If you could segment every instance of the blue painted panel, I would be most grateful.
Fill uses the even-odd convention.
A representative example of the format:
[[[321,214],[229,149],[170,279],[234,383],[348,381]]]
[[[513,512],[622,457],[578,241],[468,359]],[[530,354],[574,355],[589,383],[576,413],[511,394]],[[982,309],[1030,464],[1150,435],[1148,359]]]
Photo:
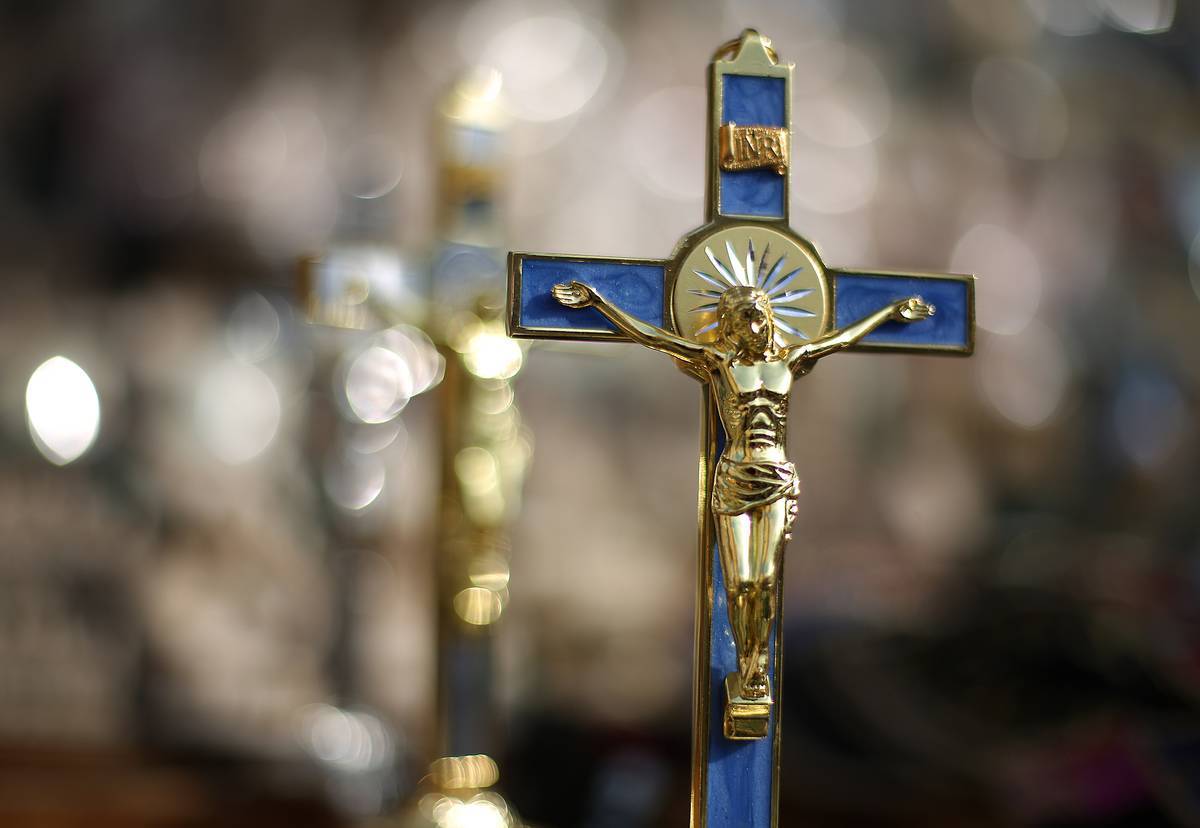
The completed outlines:
[[[779,127],[786,126],[786,80],[781,77],[765,77],[746,75],[728,74],[724,77],[722,122],[733,122],[743,125],[755,125]]]
[[[742,215],[776,219],[785,217],[784,192],[784,177],[770,169],[759,169],[733,172],[725,171],[720,172],[721,192],[721,215]]]
[[[734,122],[740,125],[786,126],[787,85],[784,78],[776,78],[729,74],[723,76],[723,102],[722,123]],[[768,169],[720,172],[720,213],[726,215],[746,215],[767,218],[785,218],[786,177]]]
[[[842,273],[830,271],[835,287],[835,327],[841,328],[865,317],[892,302],[917,295],[935,306],[935,314],[929,319],[913,323],[887,322],[862,340],[867,343],[905,347],[934,345],[967,349],[971,341],[972,289],[970,283],[957,279],[917,278],[878,274]]]
[[[556,328],[586,331],[615,330],[611,323],[592,307],[581,310],[567,308],[558,303],[551,294],[551,288],[558,283],[577,280],[596,288],[609,301],[639,319],[661,327],[664,322],[665,265],[652,263],[629,264],[616,261],[591,259],[581,260],[548,257],[526,256],[522,259],[520,309],[520,323],[526,328]]]
[[[713,600],[710,636],[709,689],[711,704],[709,728],[706,803],[709,828],[770,828],[774,778],[772,755],[781,697],[775,670],[775,642],[778,620],[771,638],[770,675],[776,702],[773,708],[768,738],[752,741],[732,741],[723,736],[723,720],[725,700],[724,676],[737,670],[736,648],[728,620],[726,592],[717,544],[712,545]],[[718,423],[718,456],[725,447],[725,433]]]

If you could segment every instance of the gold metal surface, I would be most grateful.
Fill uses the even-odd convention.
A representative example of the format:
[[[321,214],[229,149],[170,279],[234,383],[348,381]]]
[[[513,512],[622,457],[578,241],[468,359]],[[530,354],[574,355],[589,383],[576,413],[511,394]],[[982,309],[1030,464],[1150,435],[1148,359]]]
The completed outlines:
[[[491,787],[499,781],[499,769],[497,763],[490,757],[484,754],[444,757],[435,760],[430,767],[431,780],[435,786],[444,791],[476,790]]]
[[[731,171],[771,168],[781,175],[786,175],[789,167],[789,131],[782,127],[756,126],[741,126],[730,122],[722,125],[719,131],[719,162],[722,170]]]
[[[335,285],[323,272],[328,264],[326,255],[313,255],[299,258],[297,262],[296,281],[296,294],[302,303],[306,320],[313,324],[337,328],[364,329],[371,327],[373,322],[369,303],[370,286],[366,274],[352,274]]]
[[[418,816],[400,820],[399,828],[520,828],[521,824],[505,800],[496,792],[488,790],[470,795],[456,796],[439,793],[428,793],[419,800]]]
[[[723,723],[724,736],[728,739],[750,741],[766,738],[769,732],[770,714],[773,702],[769,693],[769,685],[765,696],[754,693],[747,696],[742,688],[740,676],[735,673],[725,676],[726,705]]]
[[[481,305],[472,311],[460,311],[445,317],[437,328],[446,360],[446,375],[440,390],[443,482],[440,508],[438,552],[440,593],[449,611],[444,619],[453,623],[443,633],[444,637],[480,631],[500,619],[509,599],[509,526],[520,509],[522,490],[532,453],[531,441],[516,405],[512,382],[525,361],[522,346],[504,335],[504,327],[496,309]]]
[[[421,784],[426,792],[418,799],[416,808],[402,816],[398,824],[403,828],[519,828],[522,824],[513,810],[502,796],[491,788],[499,782],[499,767],[492,758],[483,754],[442,757],[431,764],[429,776]]]
[[[438,183],[437,220],[439,236],[444,240],[490,247],[499,246],[501,228],[493,210],[472,210],[469,205],[493,205],[496,201],[505,168],[504,155],[498,150],[509,121],[502,94],[503,78],[495,68],[479,66],[468,71],[458,78],[439,102],[435,133]]]
[[[772,45],[771,39],[761,35],[754,29],[747,29],[738,37],[730,40],[718,47],[713,56],[713,61],[725,61],[734,59],[745,46],[748,40],[754,39],[772,64],[778,62],[778,56]]]
[[[697,583],[695,621],[695,646],[693,672],[693,728],[692,771],[689,825],[693,828],[706,828],[705,804],[707,795],[707,756],[710,733],[712,695],[710,691],[711,635],[714,594],[712,551],[715,537],[709,504],[713,486],[713,471],[718,451],[719,418],[716,413],[711,385],[703,384],[700,405],[700,447],[698,463],[698,497],[697,510],[698,532]]]
[[[511,523],[519,511],[533,447],[515,399],[512,381],[524,365],[525,349],[505,335],[498,283],[466,281],[467,289],[439,292],[429,327],[447,366],[438,394],[438,421],[441,476],[436,545],[436,570],[438,601],[438,751],[447,752],[464,741],[477,749],[492,750],[498,742],[491,685],[463,687],[449,660],[454,653],[470,652],[483,659],[509,600]],[[506,162],[499,148],[508,119],[501,95],[502,79],[495,70],[482,67],[469,71],[453,85],[439,103],[437,230],[440,244],[469,246],[483,253],[500,245],[502,228],[497,207]],[[523,823],[496,789],[500,775],[497,763],[487,754],[443,756],[432,763],[418,810],[424,825],[452,828],[467,826],[517,828]],[[464,731],[461,711],[447,704],[452,694],[475,705],[479,731]],[[450,270],[439,275],[453,282],[459,275]]]

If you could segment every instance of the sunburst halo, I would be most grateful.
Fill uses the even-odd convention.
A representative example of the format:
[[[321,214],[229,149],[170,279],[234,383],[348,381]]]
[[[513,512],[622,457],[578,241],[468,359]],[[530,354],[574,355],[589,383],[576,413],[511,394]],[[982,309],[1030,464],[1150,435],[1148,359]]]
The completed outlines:
[[[811,336],[788,321],[820,316],[820,295],[813,296],[817,289],[810,287],[793,287],[793,282],[809,269],[806,262],[788,269],[788,254],[781,254],[772,261],[770,254],[770,244],[765,244],[760,256],[752,239],[747,239],[746,252],[743,260],[731,240],[725,239],[724,260],[715,252],[712,245],[707,245],[702,249],[711,268],[693,268],[691,272],[704,283],[705,287],[688,289],[687,293],[699,298],[701,303],[687,310],[691,314],[710,314],[716,311],[721,295],[731,287],[755,287],[766,292],[771,305],[776,327],[776,340],[782,347],[788,344],[788,336],[809,340]],[[696,329],[694,335],[699,337],[716,329],[718,323],[715,319]],[[800,306],[800,300],[817,299],[818,310]]]

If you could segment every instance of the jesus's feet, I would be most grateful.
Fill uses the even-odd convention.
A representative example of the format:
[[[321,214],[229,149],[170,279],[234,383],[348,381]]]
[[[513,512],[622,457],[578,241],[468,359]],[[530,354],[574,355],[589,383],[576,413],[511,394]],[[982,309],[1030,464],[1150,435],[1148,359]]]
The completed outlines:
[[[769,696],[770,690],[770,686],[768,677],[765,670],[761,670],[756,671],[747,679],[743,679],[741,688],[743,697],[749,699],[761,699]]]

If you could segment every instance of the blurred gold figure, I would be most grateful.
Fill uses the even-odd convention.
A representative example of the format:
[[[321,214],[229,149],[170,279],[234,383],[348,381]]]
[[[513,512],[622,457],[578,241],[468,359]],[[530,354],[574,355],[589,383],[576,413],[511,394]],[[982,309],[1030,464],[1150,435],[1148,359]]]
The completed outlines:
[[[555,300],[570,308],[594,307],[635,342],[676,358],[690,374],[712,387],[727,440],[716,465],[711,502],[728,603],[729,618],[737,651],[739,673],[726,682],[731,699],[771,702],[768,672],[769,636],[776,613],[777,579],[796,510],[799,488],[795,467],[786,457],[786,425],[789,394],[793,380],[809,372],[818,359],[854,344],[886,321],[913,322],[929,318],[936,310],[917,296],[898,301],[851,325],[799,346],[781,347],[777,341],[772,307],[768,294],[758,287],[732,286],[722,293],[717,305],[717,336],[711,345],[689,340],[630,316],[585,283],[574,281],[553,287]]]

